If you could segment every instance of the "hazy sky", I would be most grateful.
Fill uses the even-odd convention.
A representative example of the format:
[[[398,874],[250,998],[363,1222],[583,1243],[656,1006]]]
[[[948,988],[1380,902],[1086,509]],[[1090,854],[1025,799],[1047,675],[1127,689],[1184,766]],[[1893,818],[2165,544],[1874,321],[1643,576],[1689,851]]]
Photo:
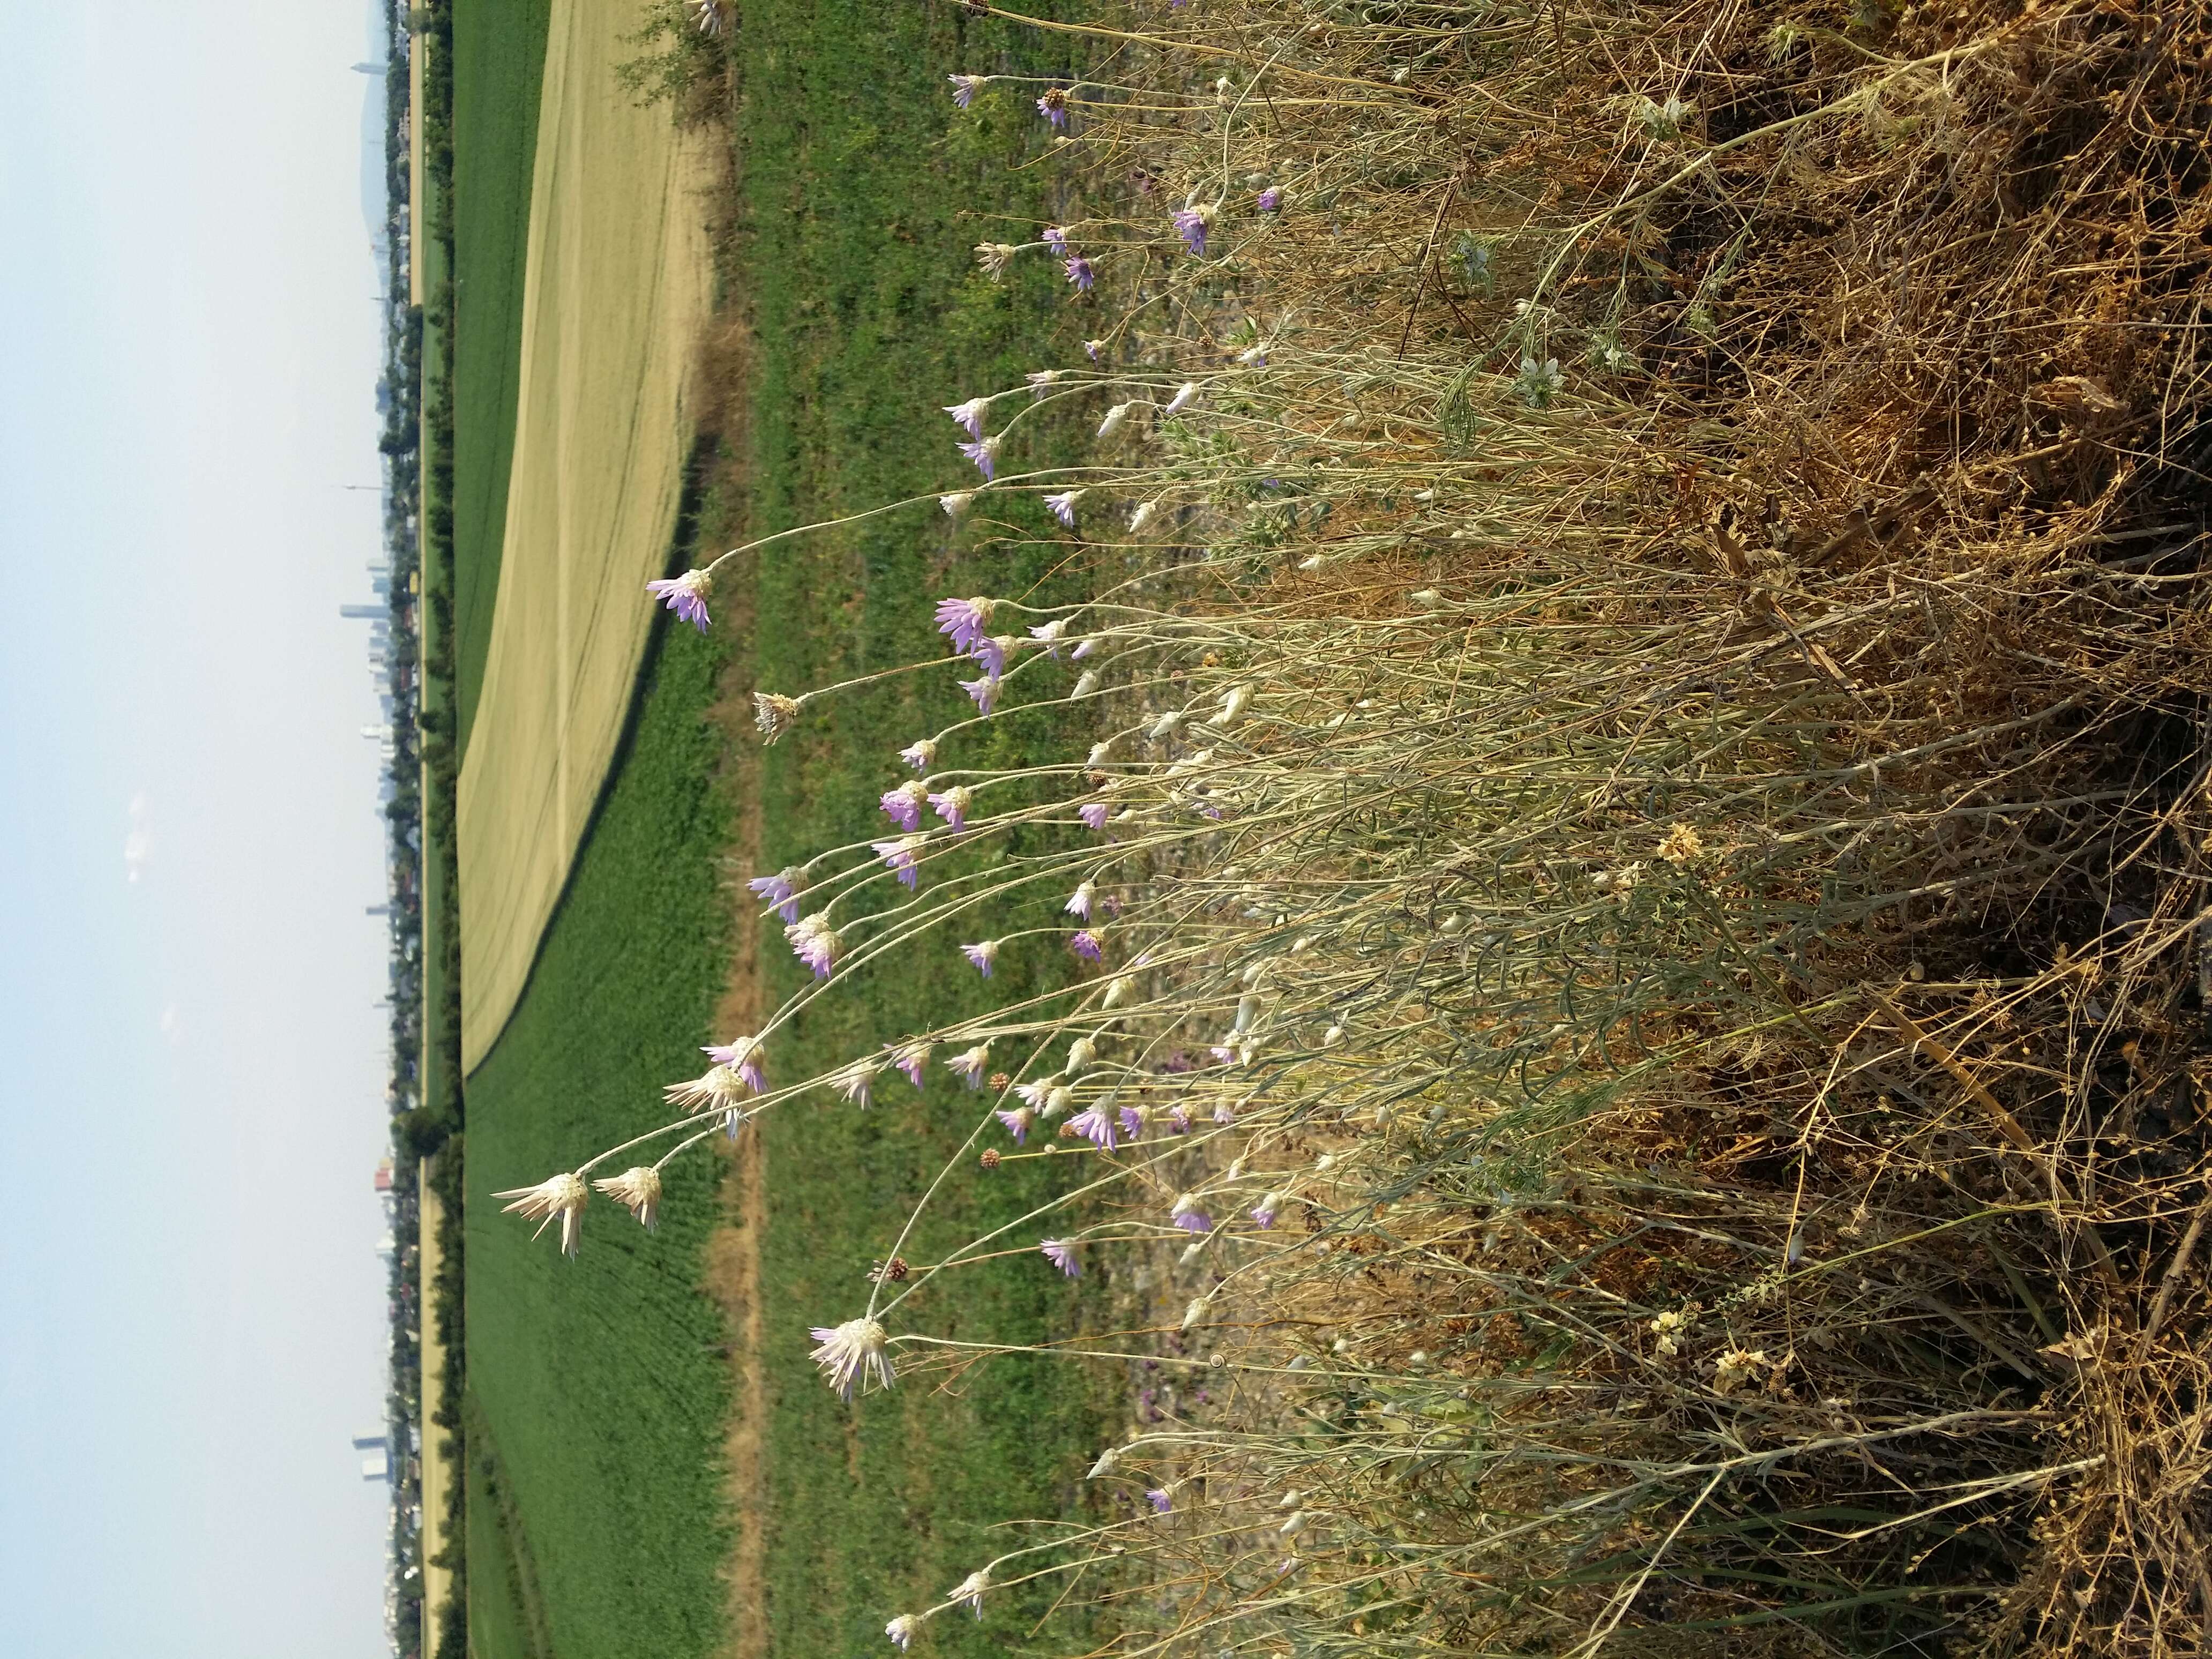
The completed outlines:
[[[0,1257],[0,1654],[348,1659],[380,1653],[385,1491],[361,1480],[349,1432],[380,1417],[386,1319],[372,1169],[385,1146],[382,923],[363,913],[384,896],[374,754],[357,729],[377,717],[362,624],[338,618],[378,550],[375,482],[378,289],[358,189],[368,8],[359,3],[9,4],[0,78],[0,1140],[11,1194]]]

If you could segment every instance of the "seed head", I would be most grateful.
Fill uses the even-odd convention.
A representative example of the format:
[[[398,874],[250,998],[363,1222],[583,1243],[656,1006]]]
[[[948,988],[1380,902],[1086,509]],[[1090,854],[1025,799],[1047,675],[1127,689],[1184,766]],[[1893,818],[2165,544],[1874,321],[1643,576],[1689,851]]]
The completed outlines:
[[[757,726],[766,744],[772,745],[794,724],[799,710],[799,701],[787,696],[757,691],[754,698]]]

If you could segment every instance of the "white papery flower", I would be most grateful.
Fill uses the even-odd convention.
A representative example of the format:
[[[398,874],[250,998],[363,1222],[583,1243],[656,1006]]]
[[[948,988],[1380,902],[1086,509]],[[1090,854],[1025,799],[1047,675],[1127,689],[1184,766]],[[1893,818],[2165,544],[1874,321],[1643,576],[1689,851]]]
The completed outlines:
[[[1071,1078],[1091,1067],[1096,1054],[1096,1043],[1090,1036],[1081,1036],[1072,1042],[1064,1071]]]
[[[1148,501],[1139,504],[1133,512],[1128,522],[1128,527],[1131,533],[1141,533],[1149,525],[1156,514],[1158,504],[1155,501]]]
[[[984,1594],[990,1586],[989,1569],[986,1567],[971,1573],[948,1593],[948,1600],[956,1602],[965,1601],[969,1605],[975,1618],[980,1620],[981,1614],[981,1601]]]
[[[892,1385],[895,1373],[892,1362],[886,1350],[887,1334],[883,1326],[865,1315],[833,1328],[813,1328],[811,1333],[818,1345],[809,1356],[823,1370],[832,1389],[848,1401],[857,1384],[866,1383],[869,1388],[887,1389]]]
[[[1081,698],[1088,696],[1097,690],[1100,681],[1100,677],[1096,670],[1086,669],[1079,676],[1071,693],[1073,698]]]
[[[662,1181],[656,1169],[641,1165],[592,1183],[599,1190],[624,1206],[649,1232],[657,1231],[658,1206],[662,1192]]]
[[[1176,415],[1195,401],[1201,391],[1200,383],[1190,380],[1180,386],[1175,396],[1166,406],[1164,411],[1167,416]]]
[[[1110,406],[1097,430],[1097,435],[1102,439],[1111,435],[1119,430],[1126,422],[1129,411],[1133,405],[1129,401]]]
[[[1103,1450],[1089,1471],[1086,1479],[1099,1479],[1113,1473],[1119,1461],[1119,1449],[1109,1447]]]
[[[551,1176],[536,1186],[494,1193],[495,1199],[514,1200],[507,1204],[504,1211],[540,1221],[533,1238],[540,1235],[556,1216],[562,1220],[561,1249],[565,1255],[574,1258],[580,1247],[581,1212],[588,1200],[588,1191],[581,1176],[566,1172]]]
[[[908,1649],[921,1621],[912,1614],[902,1614],[890,1620],[884,1628],[885,1633],[902,1652]]]
[[[972,503],[977,491],[958,491],[940,495],[938,501],[947,516],[957,519],[963,515]]]

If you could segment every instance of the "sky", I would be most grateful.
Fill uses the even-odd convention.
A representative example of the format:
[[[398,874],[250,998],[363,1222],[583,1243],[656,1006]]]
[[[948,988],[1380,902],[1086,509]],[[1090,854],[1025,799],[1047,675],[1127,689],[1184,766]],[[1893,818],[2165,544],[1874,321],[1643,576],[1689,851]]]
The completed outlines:
[[[366,624],[339,618],[341,603],[366,599],[379,532],[375,483],[380,285],[361,203],[365,3],[5,4],[10,43],[0,71],[0,1146],[11,1190],[0,1238],[0,1654],[179,1658],[381,1655],[386,1490],[362,1480],[350,1434],[380,1419],[387,1322],[373,1167],[386,1150],[384,983],[383,859]]]

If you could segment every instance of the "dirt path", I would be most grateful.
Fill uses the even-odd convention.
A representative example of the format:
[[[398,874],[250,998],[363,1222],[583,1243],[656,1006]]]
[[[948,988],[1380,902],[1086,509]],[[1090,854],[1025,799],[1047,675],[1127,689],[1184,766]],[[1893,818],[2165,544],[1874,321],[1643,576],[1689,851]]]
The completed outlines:
[[[463,1068],[471,1071],[489,1050],[520,998],[542,933],[565,880],[613,753],[654,613],[643,586],[666,566],[688,457],[693,353],[710,307],[712,272],[702,186],[712,178],[708,139],[678,132],[666,105],[641,106],[617,78],[648,9],[645,0],[553,0],[548,31],[524,278],[515,434],[498,581],[481,694],[459,781],[458,821],[464,977]]]

